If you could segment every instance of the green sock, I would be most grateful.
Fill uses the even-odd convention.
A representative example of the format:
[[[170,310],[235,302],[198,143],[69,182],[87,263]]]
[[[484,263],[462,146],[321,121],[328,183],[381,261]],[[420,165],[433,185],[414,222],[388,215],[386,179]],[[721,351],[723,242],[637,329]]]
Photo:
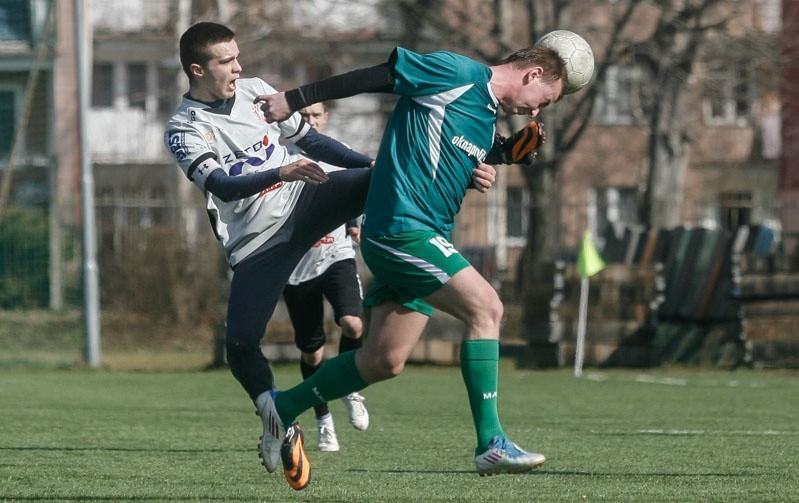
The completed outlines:
[[[285,426],[290,425],[298,415],[315,405],[326,402],[345,396],[350,393],[361,390],[367,386],[359,374],[355,365],[355,351],[349,351],[327,361],[312,375],[292,388],[279,393],[275,399],[275,406],[279,415]]]
[[[478,454],[484,452],[495,435],[505,435],[498,416],[497,399],[499,356],[499,342],[495,340],[467,340],[461,345],[460,356],[461,371],[466,387],[477,436],[477,448]]]

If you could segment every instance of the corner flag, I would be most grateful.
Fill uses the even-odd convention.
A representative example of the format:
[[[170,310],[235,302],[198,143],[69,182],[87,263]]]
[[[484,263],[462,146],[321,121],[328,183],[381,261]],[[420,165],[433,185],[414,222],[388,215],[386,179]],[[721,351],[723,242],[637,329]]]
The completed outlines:
[[[577,261],[577,268],[581,277],[586,278],[594,275],[604,269],[605,265],[604,261],[598,252],[592,240],[590,232],[586,231],[584,235]]]
[[[596,249],[593,243],[590,232],[586,231],[583,237],[582,245],[577,260],[577,268],[581,278],[581,287],[580,300],[578,312],[578,319],[574,373],[575,377],[580,377],[582,373],[587,316],[588,300],[589,278],[604,269],[605,265],[604,261]]]

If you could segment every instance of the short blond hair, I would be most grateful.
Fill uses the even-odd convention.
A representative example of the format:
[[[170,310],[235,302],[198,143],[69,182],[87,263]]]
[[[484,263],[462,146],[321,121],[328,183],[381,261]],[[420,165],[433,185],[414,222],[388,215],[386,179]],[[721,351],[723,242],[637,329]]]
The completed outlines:
[[[542,46],[534,46],[522,49],[511,54],[499,62],[500,65],[505,64],[509,64],[518,69],[523,69],[535,66],[540,66],[543,70],[543,80],[546,82],[553,82],[559,80],[567,81],[567,73],[565,63],[556,51],[550,48]]]

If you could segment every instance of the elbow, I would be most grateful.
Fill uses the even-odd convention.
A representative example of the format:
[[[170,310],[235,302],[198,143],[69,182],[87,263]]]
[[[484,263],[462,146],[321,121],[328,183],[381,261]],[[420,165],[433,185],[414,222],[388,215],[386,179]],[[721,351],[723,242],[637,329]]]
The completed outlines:
[[[228,192],[222,191],[211,190],[206,188],[212,195],[224,203],[228,203],[242,198],[239,196],[241,195]]]

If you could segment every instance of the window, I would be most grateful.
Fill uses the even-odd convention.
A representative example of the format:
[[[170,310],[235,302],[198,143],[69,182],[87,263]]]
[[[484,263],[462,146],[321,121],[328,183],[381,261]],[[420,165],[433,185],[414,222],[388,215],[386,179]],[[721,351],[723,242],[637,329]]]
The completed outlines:
[[[526,241],[527,233],[529,198],[529,193],[524,187],[516,186],[508,186],[506,192],[506,203],[507,207],[506,222],[506,234],[512,246],[516,242],[523,244]]]
[[[175,96],[176,82],[178,73],[178,69],[163,67],[158,67],[158,97],[157,102],[158,112],[171,114],[175,109],[178,104]]]
[[[704,84],[703,114],[706,125],[715,126],[746,126],[750,113],[750,106],[752,99],[748,66],[740,62],[726,61],[715,61],[708,64]]]
[[[113,65],[109,63],[97,63],[93,65],[92,84],[92,107],[101,108],[109,108],[113,106]]]
[[[93,66],[92,108],[110,108],[137,109],[145,111],[149,114],[173,112],[177,104],[175,93],[178,69],[141,61],[130,61],[126,62],[96,62]]]
[[[597,190],[596,195],[597,215],[596,227],[598,235],[602,235],[610,228],[617,232],[622,229],[635,227],[638,223],[637,200],[637,192],[635,188],[619,187],[605,187],[607,188]]]
[[[158,8],[155,4],[178,3],[176,2],[166,2],[162,0],[104,0],[100,1],[94,0],[88,12],[91,16],[91,22],[96,29],[103,30],[110,29],[117,32],[125,32],[140,33],[146,29],[145,14],[147,7],[151,7],[153,12],[158,12]]]
[[[721,218],[721,225],[724,230],[736,230],[738,227],[751,224],[752,208],[752,196],[751,192],[724,192],[720,194]]]
[[[30,44],[31,38],[31,27],[29,5],[29,0],[0,0],[0,43],[7,41],[23,41]]]
[[[595,118],[600,124],[615,125],[626,125],[639,124],[647,118],[640,98],[644,95],[643,90],[646,72],[638,65],[615,65],[609,68],[604,82],[596,100],[594,111]]]
[[[759,6],[759,16],[758,18],[760,27],[766,34],[776,34],[779,32],[782,25],[782,6],[780,0],[762,0]]]
[[[132,108],[138,108],[142,110],[146,108],[147,94],[147,65],[143,63],[130,63],[127,68],[127,84],[128,106]]]
[[[6,158],[9,154],[11,150],[13,142],[16,121],[15,112],[15,92],[8,90],[0,90],[0,158]]]
[[[761,154],[764,159],[778,159],[782,151],[782,122],[780,98],[777,92],[769,91],[763,94],[761,101],[760,122],[762,143]]]

